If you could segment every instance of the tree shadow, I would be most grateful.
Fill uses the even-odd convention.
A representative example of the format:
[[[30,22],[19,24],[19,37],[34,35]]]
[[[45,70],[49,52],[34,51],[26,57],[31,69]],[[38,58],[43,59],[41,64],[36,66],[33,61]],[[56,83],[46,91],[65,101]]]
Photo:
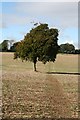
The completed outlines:
[[[14,118],[10,119],[12,118],[6,118],[1,120],[80,120],[79,118],[47,118],[43,117],[45,118]]]
[[[68,72],[45,72],[48,74],[62,74],[75,75],[80,75],[80,73],[76,73]]]

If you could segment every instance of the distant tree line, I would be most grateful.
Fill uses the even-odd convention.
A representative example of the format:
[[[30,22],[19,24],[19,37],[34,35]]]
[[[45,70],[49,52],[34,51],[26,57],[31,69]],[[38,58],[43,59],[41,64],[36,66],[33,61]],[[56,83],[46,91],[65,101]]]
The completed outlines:
[[[15,42],[12,40],[4,40],[0,45],[0,52],[16,52],[17,44],[18,46],[19,42]],[[80,54],[80,49],[75,49],[75,46],[73,44],[65,43],[66,44],[61,44],[59,49],[58,53],[69,54]]]
[[[13,47],[15,43],[14,40],[4,40],[0,45],[0,52],[12,52],[12,47]],[[13,52],[14,52],[14,51],[13,50]]]
[[[70,54],[80,54],[80,49],[75,49],[75,46],[73,44],[65,43],[66,44],[61,44],[60,46],[59,53]]]

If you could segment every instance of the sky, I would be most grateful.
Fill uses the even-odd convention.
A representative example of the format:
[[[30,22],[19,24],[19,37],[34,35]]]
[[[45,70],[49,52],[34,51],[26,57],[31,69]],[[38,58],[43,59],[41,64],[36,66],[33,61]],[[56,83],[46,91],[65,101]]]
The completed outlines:
[[[15,42],[18,41],[23,40],[25,35],[34,27],[33,22],[35,23],[37,22],[46,23],[48,24],[50,28],[57,28],[59,31],[58,42],[59,46],[61,44],[68,43],[72,44],[77,48],[79,47],[78,42],[78,2],[26,2],[21,2],[18,0],[20,2],[12,2],[9,0],[9,2],[5,2],[5,0],[2,1],[4,2],[0,2],[0,8],[2,7],[2,9],[0,9],[0,19],[1,17],[0,22],[0,33],[2,33],[2,35],[0,35],[0,42],[1,42],[6,39],[11,40],[15,40]]]

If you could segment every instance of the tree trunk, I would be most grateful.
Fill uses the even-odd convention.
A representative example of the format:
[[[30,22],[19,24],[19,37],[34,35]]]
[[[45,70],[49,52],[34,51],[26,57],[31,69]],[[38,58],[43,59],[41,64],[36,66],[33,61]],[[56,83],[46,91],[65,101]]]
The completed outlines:
[[[34,71],[36,71],[36,63],[34,61]]]

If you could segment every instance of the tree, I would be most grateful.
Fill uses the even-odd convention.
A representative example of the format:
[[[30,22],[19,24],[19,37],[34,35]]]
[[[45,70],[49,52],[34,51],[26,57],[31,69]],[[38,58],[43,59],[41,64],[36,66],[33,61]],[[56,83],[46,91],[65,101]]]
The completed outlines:
[[[33,29],[28,33],[26,35],[24,38],[25,39],[18,43],[16,51],[14,55],[15,60],[17,58],[21,58],[23,62],[23,60],[29,60],[33,62],[34,64],[34,71],[36,71],[36,64],[38,60],[43,62],[45,64],[47,62],[52,61],[54,62],[56,58],[56,56],[58,52],[59,47],[57,42],[58,40],[58,29],[54,28],[56,29],[50,28],[52,29],[49,29],[48,24],[41,24],[39,25]]]
[[[60,47],[60,52],[63,53],[74,53],[75,52],[75,48],[73,44],[65,43],[66,44],[61,44]]]
[[[0,43],[0,52],[2,52],[2,45]]]
[[[4,40],[1,44],[2,50],[4,52],[8,51],[8,40]]]
[[[76,49],[75,52],[75,54],[80,54],[80,49]]]
[[[15,42],[10,48],[11,53],[12,52],[16,52],[16,48],[19,42]]]

